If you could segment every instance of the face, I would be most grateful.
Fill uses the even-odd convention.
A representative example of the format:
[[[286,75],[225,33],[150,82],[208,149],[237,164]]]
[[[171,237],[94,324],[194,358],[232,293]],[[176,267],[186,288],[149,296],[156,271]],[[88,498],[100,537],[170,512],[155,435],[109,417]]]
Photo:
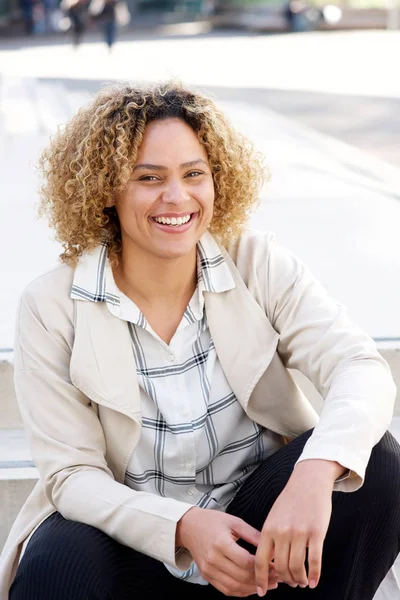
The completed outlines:
[[[195,253],[195,246],[212,219],[214,199],[214,184],[206,152],[191,127],[179,119],[168,119],[148,123],[144,136],[128,186],[116,204],[116,208],[121,227],[123,251],[131,250],[163,259],[172,259]]]

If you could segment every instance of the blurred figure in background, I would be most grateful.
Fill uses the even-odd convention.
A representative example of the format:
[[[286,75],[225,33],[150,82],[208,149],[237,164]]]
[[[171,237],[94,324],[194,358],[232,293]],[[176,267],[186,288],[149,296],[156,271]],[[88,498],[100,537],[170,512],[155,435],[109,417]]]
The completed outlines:
[[[74,47],[78,47],[82,40],[82,37],[86,29],[86,25],[88,9],[88,4],[87,0],[62,0],[61,5],[62,9],[70,19],[73,38],[73,43]]]
[[[42,0],[43,7],[44,11],[44,31],[49,32],[58,31],[54,21],[55,19],[55,14],[57,10],[58,6],[57,0]]]
[[[310,5],[306,0],[289,0],[285,9],[285,15],[289,30],[295,32],[315,30],[323,19],[323,15],[320,9]]]
[[[33,10],[33,6],[34,0],[20,0],[20,6],[22,13],[24,21],[24,27],[26,35],[31,35],[33,32],[34,25]]]
[[[130,21],[130,14],[126,4],[123,0],[91,0],[88,11],[90,16],[96,23],[103,33],[105,41],[108,47],[109,51],[111,51],[116,39],[117,27],[127,25]]]

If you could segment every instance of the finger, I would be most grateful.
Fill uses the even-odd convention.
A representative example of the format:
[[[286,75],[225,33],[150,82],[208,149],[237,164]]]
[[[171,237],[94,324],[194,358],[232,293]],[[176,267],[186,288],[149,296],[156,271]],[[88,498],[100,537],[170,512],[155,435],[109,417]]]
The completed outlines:
[[[308,575],[309,587],[313,589],[316,587],[319,581],[321,573],[322,554],[323,546],[323,538],[314,536],[309,540],[308,555]]]
[[[274,555],[274,544],[272,539],[266,535],[262,535],[256,554],[255,561],[255,572],[257,588],[257,593],[264,596],[268,588],[269,578],[269,564]]]
[[[305,568],[306,550],[306,542],[304,538],[299,538],[292,541],[290,548],[289,559],[289,568],[293,581],[299,585],[304,588],[308,585],[307,573]]]
[[[261,536],[261,532],[256,529],[241,519],[237,518],[232,528],[233,534],[240,538],[256,547],[258,547]]]
[[[225,557],[234,563],[237,567],[246,569],[254,571],[254,567],[255,557],[250,552],[238,545],[236,541],[232,540],[231,539],[230,543],[225,545],[221,550]]]
[[[270,572],[269,576],[268,589],[270,589],[270,587],[282,582],[282,581],[279,575],[277,574],[271,574]]]
[[[241,584],[224,573],[219,572],[216,578],[209,579],[209,583],[220,591],[227,596],[244,597],[250,596],[256,594],[256,585]]]
[[[289,539],[285,540],[280,540],[275,542],[274,559],[274,563],[276,571],[280,574],[283,580],[289,585],[293,587],[297,585],[295,580],[294,580],[290,571],[289,566],[290,546]]]
[[[239,566],[230,560],[225,556],[222,555],[214,562],[213,567],[224,573],[240,583],[250,584],[255,586],[255,567],[254,569],[255,559],[253,555],[249,555],[249,560],[246,564],[246,566]]]

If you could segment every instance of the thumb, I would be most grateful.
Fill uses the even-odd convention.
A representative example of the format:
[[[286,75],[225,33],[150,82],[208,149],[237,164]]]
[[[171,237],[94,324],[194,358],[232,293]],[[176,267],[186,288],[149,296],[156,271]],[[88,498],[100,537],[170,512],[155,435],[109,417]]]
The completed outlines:
[[[241,519],[237,518],[232,528],[233,534],[240,538],[256,547],[258,547],[261,534],[259,531]]]

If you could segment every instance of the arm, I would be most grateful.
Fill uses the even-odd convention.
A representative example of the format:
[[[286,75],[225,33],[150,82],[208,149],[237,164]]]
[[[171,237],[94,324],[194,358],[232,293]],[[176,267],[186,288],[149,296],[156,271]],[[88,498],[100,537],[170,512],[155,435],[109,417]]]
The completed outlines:
[[[59,299],[48,297],[40,290],[28,288],[22,298],[18,315],[15,349],[15,385],[20,409],[42,485],[49,500],[65,518],[89,524],[101,530],[121,543],[184,570],[192,562],[188,553],[179,553],[178,565],[175,561],[175,525],[191,505],[145,493],[139,493],[116,481],[106,459],[106,443],[102,426],[89,399],[71,384],[69,368],[73,339],[72,308],[69,316]],[[54,292],[46,288],[47,296],[55,296]]]
[[[325,401],[320,420],[295,467],[286,487],[278,498],[264,525],[256,557],[256,578],[261,594],[265,592],[268,581],[268,561],[274,558],[276,569],[289,584],[316,587],[320,575],[323,544],[331,517],[331,499],[333,490],[355,491],[362,483],[372,448],[380,439],[389,425],[393,412],[395,389],[388,366],[377,351],[373,340],[349,320],[342,306],[331,298],[303,264],[271,239],[267,251],[264,245],[264,262],[260,253],[255,262],[257,272],[252,281],[253,291],[259,303],[263,302],[266,313],[280,337],[278,351],[286,367],[299,370],[311,380]],[[346,468],[353,471],[353,477],[337,481]],[[304,564],[308,546],[309,571],[307,576]],[[265,255],[268,256],[267,273],[265,277]]]
[[[278,350],[287,368],[297,369],[309,378],[325,400],[320,419],[299,460],[320,459],[337,462],[353,472],[353,477],[335,484],[335,490],[352,491],[361,486],[372,449],[388,428],[392,417],[396,390],[387,364],[377,351],[375,343],[366,333],[349,320],[343,307],[328,296],[327,292],[302,263],[272,240],[269,247],[268,274],[266,294],[268,299],[267,313],[274,327],[280,335]]]

